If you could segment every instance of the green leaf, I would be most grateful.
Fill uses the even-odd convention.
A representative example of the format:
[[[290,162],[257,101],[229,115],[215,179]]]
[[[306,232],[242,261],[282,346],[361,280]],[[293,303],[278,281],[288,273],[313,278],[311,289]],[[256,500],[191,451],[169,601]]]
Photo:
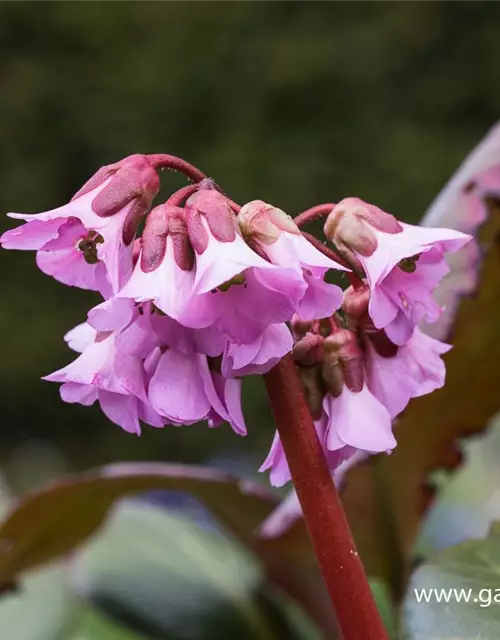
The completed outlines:
[[[403,627],[408,640],[498,640],[500,636],[500,525],[496,524],[486,540],[472,540],[450,548],[431,559],[416,570],[412,577],[403,606]],[[437,602],[436,597],[432,597],[430,602],[417,602],[416,589],[419,594],[421,589],[429,589],[446,590],[449,601]],[[460,602],[454,594],[462,594]]]
[[[256,533],[260,524],[274,509],[278,502],[276,496],[255,483],[212,469],[192,466],[148,463],[136,463],[110,466],[79,475],[68,476],[23,499],[0,527],[0,583],[5,583],[21,573],[66,554],[85,541],[98,530],[105,520],[111,507],[121,498],[142,492],[159,489],[177,490],[189,493],[196,498],[246,547],[257,555],[263,566],[267,580],[282,589],[305,609],[308,613],[331,637],[335,637],[336,624],[325,588],[320,578],[315,558],[303,522],[298,522],[279,541],[260,538]]]
[[[149,637],[176,640],[235,638],[243,640],[282,638],[286,640],[305,637],[294,632],[292,627],[269,600],[263,598],[261,591],[263,577],[255,558],[221,534],[202,529],[189,520],[144,503],[123,503],[101,535],[93,540],[80,555],[72,571],[77,577],[76,587],[87,600],[96,604],[108,614]]]
[[[68,588],[64,571],[60,568],[53,568],[35,573],[19,583],[18,592],[3,594],[0,598],[0,637],[9,640],[58,640],[70,622],[75,608],[75,600]]]
[[[151,640],[148,636],[139,635],[106,616],[101,612],[89,606],[81,606],[69,632],[57,637],[53,640]]]
[[[113,504],[121,498],[150,490],[165,489],[187,492],[197,498],[214,514],[217,519],[245,543],[251,545],[254,538],[254,530],[276,505],[278,499],[258,485],[213,469],[178,465],[146,463],[112,465],[79,475],[68,476],[22,499],[0,528],[0,582],[7,582],[22,572],[40,565],[67,553],[83,542],[101,526]]]

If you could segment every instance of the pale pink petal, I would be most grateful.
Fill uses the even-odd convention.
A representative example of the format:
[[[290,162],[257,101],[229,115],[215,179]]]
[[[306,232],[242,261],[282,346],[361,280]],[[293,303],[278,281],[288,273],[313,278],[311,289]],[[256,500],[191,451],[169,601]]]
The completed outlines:
[[[367,356],[366,360],[367,372],[367,385],[372,394],[387,408],[393,420],[406,406],[413,394],[415,383],[411,376],[404,358],[399,353],[392,357],[384,357],[378,354],[374,347],[367,340]]]
[[[224,387],[224,399],[230,417],[229,421],[234,431],[239,435],[246,436],[247,434],[247,430],[245,420],[242,409],[241,398],[241,387],[242,383],[240,379],[232,378],[234,379],[226,379]]]
[[[290,352],[293,346],[293,339],[289,330],[285,324],[275,324],[269,326],[255,341],[247,345],[242,344],[228,343],[224,352],[222,364],[222,372],[227,377],[255,374],[263,374],[270,370],[283,357]]]
[[[278,487],[283,486],[292,479],[291,478],[289,469],[278,433],[276,432],[274,436],[270,450],[268,455],[259,469],[259,472],[270,471],[269,477],[272,485]]]
[[[159,428],[163,427],[165,421],[160,415],[155,412],[149,404],[142,401],[138,399],[138,411],[139,419],[149,425],[154,427]]]
[[[88,312],[88,322],[95,330],[107,332],[124,329],[132,320],[137,314],[136,306],[132,299],[113,297],[96,306]]]
[[[320,277],[316,277],[304,273],[304,278],[308,286],[304,296],[298,305],[296,311],[299,316],[305,320],[312,320],[324,318],[331,316],[342,305],[343,297],[343,292],[338,286],[324,282]]]
[[[68,382],[60,386],[60,393],[62,401],[69,403],[77,403],[86,406],[92,405],[98,399],[98,390],[92,385],[84,385],[76,383]]]
[[[0,243],[4,249],[31,250],[37,250],[42,248],[46,244],[59,236],[59,228],[65,223],[65,219],[57,219],[46,222],[37,220],[6,231],[0,238]]]
[[[41,271],[66,285],[94,291],[100,290],[100,283],[97,276],[98,271],[104,267],[101,263],[93,264],[88,264],[85,260],[83,254],[75,247],[57,251],[38,251],[36,255],[36,262]]]
[[[206,356],[197,354],[197,357],[199,370],[203,383],[203,388],[212,408],[213,408],[223,421],[229,421],[229,415],[227,410],[217,392],[211,372],[209,368]]]
[[[81,354],[90,344],[94,342],[97,333],[95,329],[86,322],[78,325],[69,331],[64,335],[64,339],[69,348]]]
[[[150,381],[148,394],[151,405],[155,411],[176,423],[191,424],[203,419],[209,413],[211,406],[204,389],[203,381],[199,369],[199,363],[196,355],[186,355],[169,348],[161,357],[157,367]]]
[[[396,318],[389,324],[385,328],[386,334],[390,341],[399,346],[404,345],[411,337],[416,327],[416,323],[412,318],[405,315],[402,311],[398,311]]]
[[[399,306],[390,298],[382,287],[375,287],[371,292],[369,304],[369,314],[376,328],[380,329],[386,327],[395,319],[399,312]]]
[[[99,393],[99,400],[102,411],[110,420],[121,427],[128,432],[140,435],[141,431],[138,414],[138,400],[134,397],[101,390]]]
[[[323,407],[329,418],[329,430],[327,438],[327,448],[334,450],[338,448],[339,442],[360,449],[372,452],[389,451],[397,445],[392,432],[391,418],[388,411],[365,386],[358,394],[353,392],[345,386],[338,399],[326,394]]]
[[[209,237],[209,241],[207,247],[203,253],[196,256],[196,275],[194,283],[193,293],[198,294],[208,293],[247,269],[251,267],[257,267],[261,269],[276,269],[273,265],[262,258],[249,247],[238,234],[233,242],[221,242],[213,237],[206,221],[202,220]]]
[[[180,320],[192,294],[194,278],[194,271],[185,271],[179,268],[175,262],[173,252],[172,239],[168,236],[165,256],[159,267],[153,271],[145,273],[142,269],[140,257],[128,282],[118,295],[125,298],[130,298],[139,302],[150,300],[166,315],[176,320]]]

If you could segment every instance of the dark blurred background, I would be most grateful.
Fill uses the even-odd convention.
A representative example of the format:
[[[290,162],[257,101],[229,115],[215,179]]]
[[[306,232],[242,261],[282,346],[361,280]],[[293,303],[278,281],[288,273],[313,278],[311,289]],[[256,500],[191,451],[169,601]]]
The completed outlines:
[[[170,152],[187,158],[216,179],[240,203],[257,198],[267,200],[294,214],[313,204],[356,194],[410,221],[417,221],[457,165],[500,115],[500,6],[494,2],[125,2],[2,2],[0,8],[0,210],[36,212],[63,204],[97,168],[133,153]],[[0,374],[1,426],[0,453],[5,460],[28,441],[45,441],[62,450],[73,468],[123,459],[148,459],[219,462],[251,470],[263,457],[273,433],[260,379],[249,381],[245,395],[249,432],[246,441],[232,434],[228,427],[212,430],[201,426],[157,431],[146,427],[140,440],[125,433],[102,417],[99,410],[64,404],[59,399],[57,385],[41,382],[40,377],[74,359],[61,338],[68,329],[85,319],[87,309],[98,301],[92,294],[68,288],[39,273],[32,252],[0,252],[2,286]],[[168,191],[182,184],[177,176],[164,174],[163,183]],[[13,224],[1,216],[0,231]]]

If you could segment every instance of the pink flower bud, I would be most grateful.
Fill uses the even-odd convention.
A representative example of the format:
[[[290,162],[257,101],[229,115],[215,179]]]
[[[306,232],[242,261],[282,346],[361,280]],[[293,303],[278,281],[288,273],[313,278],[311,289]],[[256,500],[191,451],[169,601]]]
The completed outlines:
[[[324,228],[326,235],[353,266],[365,272],[371,293],[368,309],[369,316],[377,329],[384,329],[392,342],[401,346],[409,340],[417,324],[423,321],[434,322],[439,318],[441,310],[431,295],[448,270],[444,256],[445,252],[454,252],[470,241],[470,236],[450,229],[426,228],[400,223],[392,216],[369,204],[355,198],[348,198],[336,205],[328,218]]]
[[[143,272],[148,273],[154,271],[162,263],[166,249],[166,242],[169,226],[169,222],[168,209],[166,205],[160,205],[152,210],[147,219],[142,238],[141,268]]]
[[[366,284],[355,290],[352,286],[345,290],[342,308],[347,315],[352,319],[359,320],[368,313],[368,309],[370,297],[370,287]]]
[[[215,239],[223,243],[233,242],[236,237],[236,217],[227,198],[219,192],[213,189],[204,189],[198,191],[187,199],[186,205],[188,228],[190,238],[196,253],[201,254],[206,250],[209,241],[208,232],[203,222],[205,220],[209,230]]]
[[[115,214],[125,207],[128,203],[135,199],[144,214],[149,208],[153,199],[159,191],[160,181],[157,173],[145,156],[137,154],[129,157],[116,164],[114,169],[109,172],[110,180],[92,201],[92,210],[101,217],[107,217]]]
[[[293,356],[296,362],[297,363],[303,366],[310,366],[320,362],[323,358],[323,347],[324,339],[321,335],[310,333],[308,333],[293,346]]]
[[[312,416],[314,420],[319,419],[322,413],[322,406],[325,393],[325,388],[323,383],[321,371],[319,366],[314,366],[312,367],[299,367],[299,371],[301,378],[307,403]]]
[[[262,201],[257,200],[245,204],[241,209],[238,215],[238,222],[244,237],[252,238],[266,245],[274,243],[280,236],[282,231],[299,235],[300,231],[290,216],[280,209]]]
[[[337,331],[326,338],[324,343],[325,355],[325,361],[328,355],[329,362],[338,361],[341,367],[343,376],[343,380],[349,389],[354,392],[359,392],[363,387],[364,382],[363,365],[363,355],[355,333],[347,329]]]
[[[300,317],[296,314],[294,314],[291,321],[292,332],[297,341],[305,336],[308,332],[312,330],[313,322],[310,320],[305,320]]]

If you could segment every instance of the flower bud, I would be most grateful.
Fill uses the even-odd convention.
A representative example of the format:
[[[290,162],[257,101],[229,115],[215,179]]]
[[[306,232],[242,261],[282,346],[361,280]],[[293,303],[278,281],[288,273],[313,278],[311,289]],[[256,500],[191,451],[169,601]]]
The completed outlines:
[[[219,192],[213,189],[202,189],[190,196],[186,203],[186,215],[189,237],[196,252],[201,255],[209,244],[208,232],[203,222],[204,218],[211,233],[216,240],[227,243],[235,241],[237,224],[235,215],[227,198]]]
[[[152,210],[148,216],[142,237],[141,270],[146,273],[154,271],[161,263],[164,257],[166,249],[166,242],[169,226],[169,219],[167,205],[159,205]]]
[[[273,244],[279,237],[282,231],[295,234],[300,234],[300,230],[295,224],[290,216],[280,209],[264,202],[259,200],[255,200],[244,205],[241,209],[237,217],[238,222],[243,236],[252,238],[264,244]]]
[[[317,334],[307,333],[302,339],[295,343],[293,350],[293,356],[297,364],[304,366],[311,366],[320,362],[323,358],[323,348],[324,338]]]
[[[137,204],[136,215],[143,215],[149,208],[153,199],[159,191],[160,181],[156,171],[145,156],[137,154],[104,168],[93,177],[83,188],[83,193],[87,192],[90,186],[99,186],[94,182],[102,182],[109,178],[111,179],[96,196],[92,202],[92,210],[101,217],[106,217],[114,215],[135,199]],[[78,194],[82,195],[81,189]]]
[[[291,320],[291,324],[292,332],[296,340],[299,340],[305,336],[308,332],[312,330],[313,322],[308,320],[304,320],[296,314],[294,314]]]
[[[344,381],[342,368],[336,351],[326,350],[325,351],[321,367],[321,376],[327,390],[332,396],[339,397],[342,392]]]
[[[318,420],[322,414],[322,407],[323,399],[325,395],[325,391],[321,375],[321,369],[317,366],[311,367],[299,367],[299,371],[302,381],[307,404],[314,420]]]
[[[370,298],[370,290],[369,285],[365,284],[355,290],[352,286],[345,290],[342,308],[346,315],[353,319],[358,321],[368,313],[368,309]]]
[[[373,229],[392,234],[400,232],[402,228],[394,216],[385,212],[373,205],[364,202],[357,198],[345,198],[335,206],[325,222],[324,229],[325,236],[334,244],[342,255],[356,268],[360,269],[361,265],[356,254],[363,256],[371,256],[377,248],[377,239]]]
[[[334,381],[338,379],[338,372],[332,373],[327,369],[336,366],[338,361],[342,373],[343,381],[350,390],[354,392],[359,392],[363,387],[364,382],[363,363],[363,355],[357,339],[356,333],[348,329],[343,329],[337,331],[326,338],[324,343],[325,355],[324,362],[328,362],[325,370],[330,377],[334,374]]]

